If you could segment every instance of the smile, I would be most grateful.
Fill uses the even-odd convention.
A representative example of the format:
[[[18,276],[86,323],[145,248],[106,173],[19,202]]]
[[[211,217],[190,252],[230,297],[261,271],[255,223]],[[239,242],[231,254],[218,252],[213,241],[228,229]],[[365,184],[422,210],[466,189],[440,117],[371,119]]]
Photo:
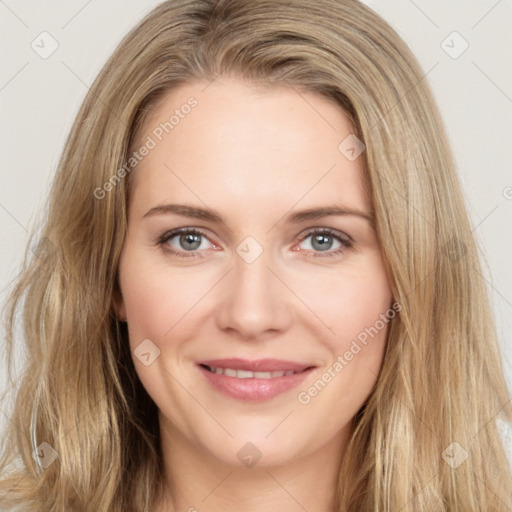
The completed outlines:
[[[232,398],[247,402],[256,402],[268,400],[284,393],[296,387],[309,375],[315,370],[314,366],[300,363],[271,359],[252,361],[231,358],[220,360],[198,362],[198,367],[208,383],[214,390]]]
[[[229,377],[234,377],[242,379],[252,378],[265,379],[270,379],[278,377],[288,376],[296,373],[300,373],[292,370],[282,371],[255,372],[246,370],[239,370],[230,368],[212,367],[205,365],[205,366],[209,371],[218,375],[225,375]]]

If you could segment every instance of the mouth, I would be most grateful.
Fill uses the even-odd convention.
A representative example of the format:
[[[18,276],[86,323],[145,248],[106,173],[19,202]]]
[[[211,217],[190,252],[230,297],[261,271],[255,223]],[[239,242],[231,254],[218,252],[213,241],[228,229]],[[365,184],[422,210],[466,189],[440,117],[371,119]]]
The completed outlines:
[[[219,360],[205,361],[198,363],[198,367],[209,383],[215,390],[233,398],[244,401],[251,402],[267,400],[292,389],[313,372],[316,366],[288,361],[273,359],[264,359],[252,361],[232,358]]]
[[[260,371],[256,372],[245,370],[230,368],[215,367],[207,365],[200,365],[212,373],[219,375],[225,375],[230,377],[234,377],[242,379],[253,378],[265,379],[269,379],[292,375],[296,373],[301,373],[292,370],[270,371]]]

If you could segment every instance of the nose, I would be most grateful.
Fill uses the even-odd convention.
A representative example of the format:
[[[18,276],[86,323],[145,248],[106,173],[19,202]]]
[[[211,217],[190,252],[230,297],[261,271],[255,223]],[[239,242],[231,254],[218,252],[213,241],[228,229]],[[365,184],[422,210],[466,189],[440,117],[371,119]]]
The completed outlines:
[[[234,255],[234,268],[228,275],[223,287],[223,295],[216,312],[217,324],[220,329],[231,332],[241,339],[252,341],[273,336],[288,329],[292,323],[292,308],[291,293],[277,276],[276,270],[270,267],[265,251],[256,261],[249,263],[237,255]]]

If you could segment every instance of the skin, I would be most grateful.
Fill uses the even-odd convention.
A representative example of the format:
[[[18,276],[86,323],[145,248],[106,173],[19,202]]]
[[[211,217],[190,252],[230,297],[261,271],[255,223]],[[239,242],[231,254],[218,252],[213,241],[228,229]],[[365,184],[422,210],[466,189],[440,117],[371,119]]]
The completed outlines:
[[[286,217],[301,210],[336,205],[371,215],[371,205],[363,184],[364,166],[362,156],[351,162],[337,148],[354,129],[339,105],[317,94],[283,86],[264,89],[233,78],[218,78],[212,83],[187,83],[168,93],[150,117],[138,139],[141,143],[192,96],[199,102],[142,160],[133,175],[126,237],[118,270],[122,297],[118,305],[119,318],[127,321],[132,352],[147,338],[161,353],[148,367],[133,355],[137,374],[159,409],[167,498],[157,510],[239,511],[241,502],[245,511],[332,511],[340,461],[352,428],[351,420],[370,394],[382,363],[388,323],[338,373],[332,370],[333,363],[350,348],[352,341],[392,306],[392,295],[376,234],[370,221],[358,215],[334,215],[292,223]],[[248,403],[222,394],[211,386],[196,365],[197,361],[228,357],[249,359],[272,358],[306,362],[317,367],[308,379],[292,390],[260,403]],[[151,208],[172,203],[212,209],[222,215],[223,223],[188,217],[170,212],[144,216]],[[178,236],[159,244],[162,235],[176,228],[197,228],[205,233],[198,248],[188,252]],[[299,402],[297,396],[330,370],[336,375],[307,405]],[[250,264],[235,251],[248,235],[255,239],[264,252]],[[236,455],[250,441],[262,454],[256,465],[248,468]],[[337,232],[320,249],[310,228],[329,228]],[[353,240],[353,247],[343,247],[347,235]],[[164,248],[186,253],[181,259]]]

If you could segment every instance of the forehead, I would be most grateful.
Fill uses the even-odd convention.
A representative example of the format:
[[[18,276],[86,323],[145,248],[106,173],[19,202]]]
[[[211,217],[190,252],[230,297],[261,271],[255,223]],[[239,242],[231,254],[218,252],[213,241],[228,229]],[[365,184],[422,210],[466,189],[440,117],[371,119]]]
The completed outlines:
[[[344,110],[332,100],[312,92],[284,86],[264,88],[233,79],[218,79],[211,83],[197,82],[183,84],[165,95],[151,113],[137,138],[139,145],[146,143],[151,148],[138,165],[132,186],[134,207],[140,209],[153,206],[158,203],[177,199],[225,206],[266,209],[269,205],[280,205],[285,211],[300,201],[302,207],[328,202],[366,210],[370,209],[363,185],[363,158],[350,161],[340,149],[340,145],[354,130]]]

